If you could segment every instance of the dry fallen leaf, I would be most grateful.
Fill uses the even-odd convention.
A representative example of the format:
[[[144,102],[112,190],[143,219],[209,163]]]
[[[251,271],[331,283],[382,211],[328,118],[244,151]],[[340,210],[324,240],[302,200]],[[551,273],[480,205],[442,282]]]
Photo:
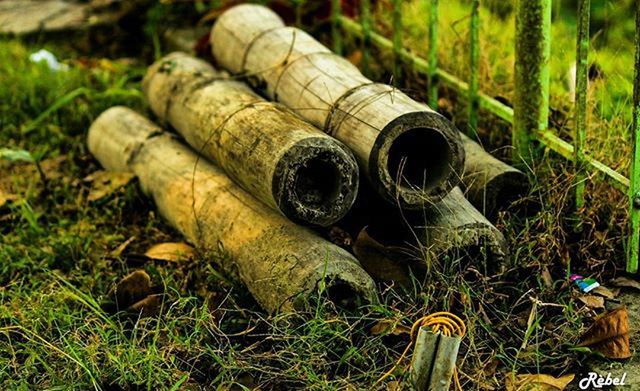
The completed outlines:
[[[376,279],[384,281],[391,281],[400,285],[405,286],[410,285],[410,279],[405,265],[397,260],[391,259],[389,255],[393,252],[393,249],[385,246],[369,236],[366,228],[361,230],[353,246],[353,251],[362,266],[370,275]]]
[[[401,391],[402,389],[402,387],[401,382],[397,381],[389,381],[387,384],[387,391]]]
[[[162,294],[154,294],[148,296],[145,298],[136,302],[127,308],[127,312],[131,312],[137,314],[141,317],[147,317],[156,315],[160,312],[160,308],[162,301]]]
[[[625,287],[632,288],[640,290],[640,282],[624,277],[619,277],[613,280],[612,281],[613,285],[619,287]]]
[[[605,305],[604,298],[600,296],[592,295],[582,295],[584,296],[579,296],[577,299],[588,307],[594,309],[601,309],[605,308]]]
[[[601,296],[608,299],[613,299],[617,297],[620,292],[620,289],[610,289],[605,287],[601,285],[592,290],[591,293]]]
[[[91,174],[83,180],[87,182],[91,182],[91,187],[87,199],[91,202],[99,200],[114,193],[124,187],[131,182],[134,177],[133,173],[123,172],[114,172],[101,170]]]
[[[361,51],[359,50],[355,50],[346,57],[349,62],[356,66],[359,66],[362,61],[363,55]]]
[[[13,194],[9,194],[2,191],[4,190],[0,189],[0,208],[2,207],[9,202],[15,201],[17,198],[17,196]]]
[[[61,155],[56,157],[46,159],[40,162],[41,168],[45,174],[46,178],[50,180],[57,179],[63,177],[63,165],[69,158],[65,155]]]
[[[195,251],[193,247],[183,242],[168,242],[154,245],[146,251],[144,255],[150,258],[172,262],[186,261],[195,258]]]
[[[150,279],[149,275],[144,270],[137,270],[124,277],[116,286],[114,292],[117,305],[119,309],[124,309],[145,298],[152,293]]]
[[[131,237],[121,244],[115,249],[111,252],[111,256],[113,257],[117,257],[121,256],[127,246],[137,238],[135,236],[131,236]]]
[[[149,275],[144,270],[137,270],[124,277],[109,293],[109,300],[102,305],[103,309],[110,313],[120,313],[124,312],[137,317],[146,317],[155,315],[159,312],[162,301],[162,294],[154,292]]]
[[[621,307],[608,312],[596,318],[594,323],[585,333],[581,338],[582,342],[578,346],[585,347],[589,347],[594,350],[609,358],[616,359],[625,359],[631,356],[629,341],[629,329],[627,308]]]
[[[575,375],[570,374],[557,378],[549,375],[541,374],[521,374],[514,377],[512,375],[508,375],[506,381],[506,391],[555,391],[564,390],[574,379]]]
[[[401,324],[399,319],[382,319],[375,324],[370,330],[371,335],[386,335],[390,334],[395,335],[409,334],[412,328]]]

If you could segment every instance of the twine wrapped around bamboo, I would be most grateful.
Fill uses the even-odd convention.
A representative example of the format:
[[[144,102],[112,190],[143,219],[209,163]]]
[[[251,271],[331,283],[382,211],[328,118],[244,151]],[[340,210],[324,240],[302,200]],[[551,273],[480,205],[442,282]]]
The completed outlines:
[[[194,152],[145,118],[127,108],[114,107],[101,114],[90,127],[88,137],[89,149],[105,168],[116,171],[131,171],[138,177],[143,190],[153,198],[161,214],[189,240],[206,252],[210,251],[220,255],[213,258],[226,272],[238,276],[261,306],[271,312],[300,307],[307,296],[323,286],[331,299],[339,301],[373,300],[376,296],[374,283],[362,269],[357,260],[347,252],[317,236],[307,228],[296,225],[265,206],[241,189],[214,165],[199,159]]]
[[[152,110],[161,120],[169,122],[195,150],[211,160],[244,189],[263,202],[296,222],[305,222],[325,226],[330,225],[345,215],[355,200],[358,186],[358,165],[351,151],[341,143],[302,120],[294,113],[279,104],[265,101],[244,84],[227,78],[204,61],[176,51],[155,62],[148,70],[143,82],[143,90]]]
[[[214,56],[218,63],[233,73],[244,75],[253,86],[262,91],[271,99],[285,104],[307,120],[349,146],[377,192],[391,202],[399,202],[404,208],[417,209],[444,198],[459,183],[464,161],[464,154],[458,130],[441,115],[390,86],[373,82],[362,75],[357,68],[343,58],[336,55],[302,30],[285,26],[280,18],[267,8],[257,5],[243,4],[232,8],[223,13],[215,24],[210,37]]]
[[[377,191],[388,199],[400,199],[402,207],[417,208],[426,200],[433,202],[444,197],[454,187],[461,175],[461,184],[472,204],[492,218],[512,200],[527,192],[529,184],[525,174],[493,157],[472,140],[462,134],[462,148],[458,148],[457,136],[449,133],[453,126],[422,103],[418,103],[392,87],[375,83],[363,76],[355,66],[345,59],[336,55],[302,30],[286,26],[276,14],[262,6],[245,4],[231,8],[220,17],[211,33],[212,52],[217,61],[232,72],[244,75],[254,87],[263,91],[269,98],[279,101],[292,108],[309,121],[345,143],[352,149]],[[464,150],[464,176],[461,169],[462,153],[457,150]]]

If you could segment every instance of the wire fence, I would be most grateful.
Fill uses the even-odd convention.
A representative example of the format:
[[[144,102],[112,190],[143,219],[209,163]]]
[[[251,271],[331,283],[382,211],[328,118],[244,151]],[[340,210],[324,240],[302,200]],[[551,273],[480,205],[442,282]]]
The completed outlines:
[[[358,20],[343,15],[340,0],[332,0],[332,34],[335,52],[341,53],[343,32],[362,40],[362,66],[366,74],[370,65],[372,47],[393,54],[393,74],[394,83],[401,79],[401,70],[404,63],[427,77],[427,103],[436,109],[438,98],[438,86],[442,85],[456,92],[459,98],[466,99],[468,104],[467,119],[469,131],[476,128],[480,109],[512,124],[513,159],[516,164],[528,163],[535,158],[535,145],[539,143],[573,163],[575,175],[575,206],[577,211],[584,206],[585,186],[589,172],[601,172],[609,184],[629,196],[629,224],[626,245],[627,257],[626,268],[629,273],[637,273],[640,243],[640,145],[640,1],[635,2],[636,19],[635,38],[635,64],[633,103],[633,122],[631,136],[632,152],[630,170],[626,176],[584,152],[588,125],[587,120],[588,56],[590,47],[589,32],[591,0],[578,0],[576,50],[576,80],[574,113],[573,144],[559,137],[557,130],[549,127],[549,94],[552,0],[536,0],[518,1],[516,6],[515,63],[515,92],[513,108],[481,91],[479,87],[480,29],[480,0],[471,0],[469,24],[469,80],[465,81],[437,66],[439,0],[429,0],[428,30],[429,35],[424,57],[412,53],[402,47],[402,0],[392,0],[392,35],[389,39],[373,30],[371,0],[361,0]],[[581,228],[578,220],[576,228]]]

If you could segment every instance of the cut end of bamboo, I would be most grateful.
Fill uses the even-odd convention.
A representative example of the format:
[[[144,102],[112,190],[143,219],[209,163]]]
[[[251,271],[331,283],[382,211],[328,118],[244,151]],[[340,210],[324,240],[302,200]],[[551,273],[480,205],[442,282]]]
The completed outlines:
[[[418,209],[443,199],[460,181],[459,175],[464,164],[464,151],[461,146],[457,130],[445,118],[434,112],[427,111],[409,113],[399,116],[387,125],[382,131],[371,154],[369,162],[369,171],[372,181],[381,194],[386,194],[386,198],[408,209]]]
[[[468,192],[467,197],[488,219],[493,220],[497,217],[498,213],[506,209],[516,201],[520,200],[523,196],[527,195],[530,190],[529,182],[527,176],[521,171],[516,169],[512,169],[495,176],[487,181],[484,191],[474,193]]]
[[[442,263],[461,262],[465,263],[470,262],[484,269],[483,271],[489,273],[495,272],[503,267],[509,258],[508,244],[503,234],[474,207],[465,198],[460,188],[456,187],[440,202],[425,212],[427,225],[420,228],[424,229],[426,250],[429,257]]]
[[[359,176],[357,162],[351,153],[345,147],[331,139],[323,137],[303,139],[287,151],[279,161],[274,172],[273,185],[273,196],[282,212],[293,221],[300,222],[306,222],[322,226],[333,224],[347,213],[354,202],[357,195]]]

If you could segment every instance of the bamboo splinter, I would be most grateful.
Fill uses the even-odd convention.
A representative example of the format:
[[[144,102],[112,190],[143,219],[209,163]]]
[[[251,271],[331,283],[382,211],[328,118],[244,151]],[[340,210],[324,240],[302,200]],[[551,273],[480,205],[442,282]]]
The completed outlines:
[[[330,225],[344,216],[353,204],[358,189],[358,166],[352,152],[341,143],[302,120],[288,109],[276,103],[265,101],[243,83],[226,78],[204,61],[177,51],[157,61],[148,70],[143,82],[143,90],[152,110],[161,120],[169,122],[193,148],[211,160],[244,189],[263,202],[296,222],[307,222],[323,226]]]
[[[233,73],[244,74],[253,86],[264,91],[269,98],[283,103],[295,111],[301,116],[351,148],[376,191],[389,201],[396,202],[409,209],[419,209],[444,197],[458,184],[464,161],[464,151],[461,144],[459,133],[449,121],[425,105],[417,102],[390,86],[373,82],[362,75],[358,69],[342,57],[336,55],[302,30],[285,26],[280,18],[266,7],[246,4],[231,8],[221,15],[211,33],[213,54],[217,61]]]
[[[89,149],[105,168],[116,171],[131,171],[138,177],[143,190],[153,198],[161,214],[189,240],[205,251],[212,251],[220,255],[213,258],[228,273],[238,276],[261,306],[271,312],[299,307],[308,295],[325,286],[325,291],[333,301],[346,300],[353,302],[359,297],[371,301],[375,296],[375,285],[353,256],[336,246],[314,235],[309,229],[298,226],[264,206],[241,189],[216,167],[205,161],[199,161],[195,153],[141,115],[122,107],[114,107],[101,114],[89,128],[88,141]]]

